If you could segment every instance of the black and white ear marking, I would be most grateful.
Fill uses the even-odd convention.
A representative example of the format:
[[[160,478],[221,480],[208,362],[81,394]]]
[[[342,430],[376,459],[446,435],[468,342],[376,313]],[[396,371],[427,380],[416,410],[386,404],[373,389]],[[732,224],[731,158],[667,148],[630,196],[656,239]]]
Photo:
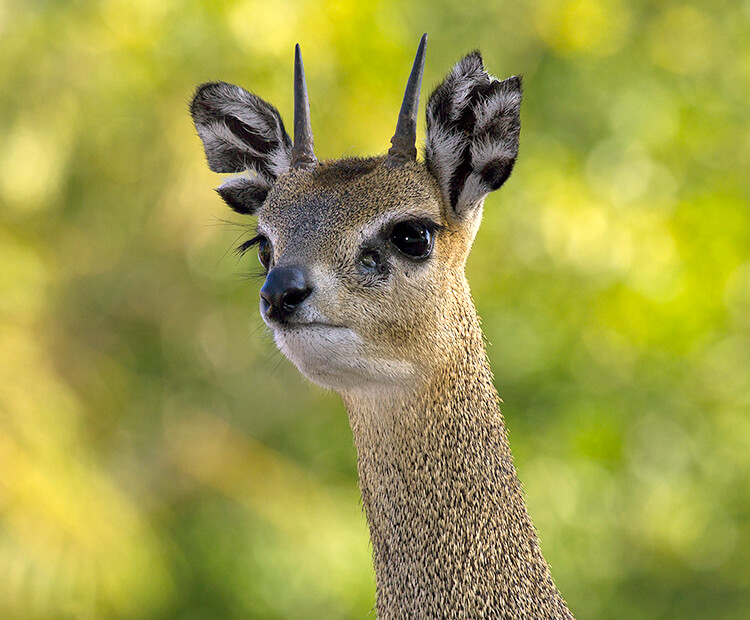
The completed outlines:
[[[235,210],[242,213],[252,213],[261,204],[277,177],[289,169],[291,156],[292,142],[285,129],[279,112],[267,102],[237,86],[222,82],[204,84],[197,88],[190,110],[198,133],[203,143],[209,167],[215,172],[225,173],[249,171],[253,174],[251,178],[232,179],[217,189],[221,197]]]
[[[441,184],[445,200],[459,217],[479,204],[488,193],[499,188],[509,177],[518,153],[520,125],[521,79],[518,75],[500,82],[485,71],[480,53],[475,51],[456,64],[446,78],[432,93],[427,104],[427,122],[425,156],[429,169]]]
[[[258,210],[264,201],[271,187],[258,177],[253,178],[241,177],[236,177],[230,179],[217,188],[216,191],[226,204],[236,212],[241,214],[252,215]]]

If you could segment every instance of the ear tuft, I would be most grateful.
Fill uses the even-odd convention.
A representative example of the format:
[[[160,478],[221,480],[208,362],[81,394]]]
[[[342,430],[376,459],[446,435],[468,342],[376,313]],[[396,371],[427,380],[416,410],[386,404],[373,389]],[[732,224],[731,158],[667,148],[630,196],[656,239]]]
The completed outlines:
[[[458,62],[429,98],[427,106],[427,134],[425,153],[428,167],[441,184],[445,200],[458,216],[478,205],[489,192],[499,188],[511,173],[518,151],[518,139],[520,128],[521,78],[516,76],[500,82],[485,71],[480,53],[474,51]]]
[[[269,191],[271,186],[259,177],[251,178],[241,177],[237,177],[228,180],[215,190],[228,206],[238,213],[248,215],[252,215],[256,213],[264,201]]]
[[[252,171],[270,185],[289,168],[292,142],[285,130],[282,120],[277,110],[267,102],[237,86],[222,82],[202,84],[196,91],[190,109],[198,133],[203,143],[209,167],[216,172],[235,172]]]

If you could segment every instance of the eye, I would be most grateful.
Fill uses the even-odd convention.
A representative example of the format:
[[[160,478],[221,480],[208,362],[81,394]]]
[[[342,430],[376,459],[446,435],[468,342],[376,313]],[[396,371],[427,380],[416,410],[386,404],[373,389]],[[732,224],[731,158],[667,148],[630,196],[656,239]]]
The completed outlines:
[[[264,269],[268,270],[271,264],[272,258],[272,254],[270,242],[264,237],[260,237],[257,242],[258,244],[258,255],[259,261],[264,268]]]
[[[422,259],[427,257],[431,253],[433,245],[433,235],[430,229],[423,222],[412,220],[397,223],[393,228],[390,234],[390,240],[397,249],[408,257],[415,259]]]

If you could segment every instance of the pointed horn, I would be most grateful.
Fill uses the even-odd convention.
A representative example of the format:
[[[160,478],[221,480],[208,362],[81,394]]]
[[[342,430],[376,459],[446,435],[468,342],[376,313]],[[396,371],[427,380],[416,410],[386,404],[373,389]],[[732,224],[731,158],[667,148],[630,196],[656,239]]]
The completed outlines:
[[[300,47],[298,43],[295,48],[294,100],[294,141],[291,156],[291,168],[303,168],[310,169],[316,165],[317,161],[313,149],[313,137],[310,119],[309,102]]]
[[[391,165],[401,164],[411,161],[415,161],[417,156],[416,141],[416,130],[420,91],[424,65],[427,36],[425,32],[421,39],[407,84],[394,136],[391,140],[392,146],[389,151],[385,161]]]

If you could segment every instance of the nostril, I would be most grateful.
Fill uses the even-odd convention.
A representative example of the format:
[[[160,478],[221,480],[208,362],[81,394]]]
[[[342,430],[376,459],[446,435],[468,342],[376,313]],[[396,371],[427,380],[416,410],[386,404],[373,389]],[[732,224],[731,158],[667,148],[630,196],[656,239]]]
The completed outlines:
[[[311,293],[312,289],[308,287],[303,288],[291,288],[285,291],[284,292],[281,297],[281,303],[288,308],[294,308],[304,301]]]
[[[267,316],[271,307],[272,307],[271,302],[261,293],[260,310],[262,316]]]

